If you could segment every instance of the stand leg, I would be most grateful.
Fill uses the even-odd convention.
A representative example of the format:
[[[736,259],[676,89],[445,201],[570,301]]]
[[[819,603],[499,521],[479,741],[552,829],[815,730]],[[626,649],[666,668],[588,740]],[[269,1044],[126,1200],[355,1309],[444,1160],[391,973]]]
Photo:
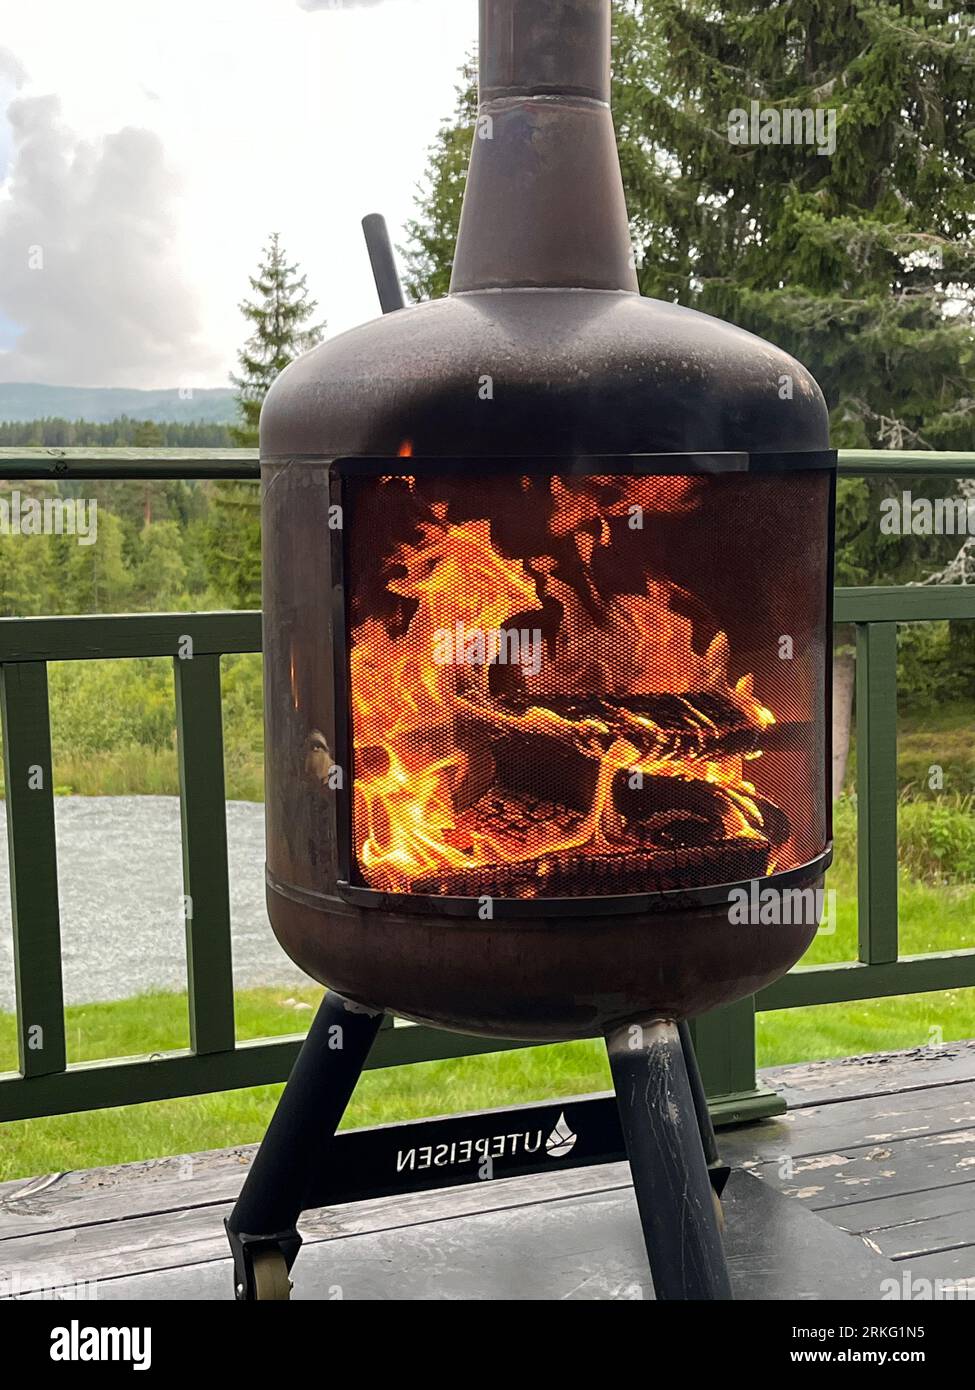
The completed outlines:
[[[678,1025],[670,1020],[653,1020],[646,1023],[620,1026],[607,1034],[607,1044],[628,1156],[657,1300],[727,1300],[733,1297],[714,1206],[700,1118],[697,1111]]]
[[[685,1021],[678,1024],[678,1032],[706,1162],[712,1187],[716,1198],[720,1198],[730,1174],[730,1169],[721,1159],[713,1124],[689,1026]]]
[[[240,1300],[287,1298],[290,1288],[287,1277],[302,1242],[295,1227],[311,1182],[338,1127],[384,1016],[361,1008],[330,991],[323,1000],[226,1226],[234,1256],[236,1297]]]

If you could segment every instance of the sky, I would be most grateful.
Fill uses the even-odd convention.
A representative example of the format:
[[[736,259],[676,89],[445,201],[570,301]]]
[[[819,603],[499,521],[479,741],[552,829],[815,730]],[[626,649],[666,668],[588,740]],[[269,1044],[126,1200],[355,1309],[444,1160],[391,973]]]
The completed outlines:
[[[477,0],[30,0],[0,0],[0,380],[64,385],[198,388],[225,385],[247,328],[238,308],[269,232],[278,231],[290,258],[299,261],[330,337],[379,314],[359,221],[366,212],[383,212],[398,243],[437,127],[452,110],[459,67],[477,40]]]

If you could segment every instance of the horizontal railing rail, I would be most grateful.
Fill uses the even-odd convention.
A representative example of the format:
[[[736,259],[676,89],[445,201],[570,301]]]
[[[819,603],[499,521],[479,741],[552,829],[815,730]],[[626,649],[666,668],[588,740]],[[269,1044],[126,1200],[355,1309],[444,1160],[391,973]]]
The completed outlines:
[[[159,479],[182,480],[254,480],[260,477],[259,454],[256,449],[204,449],[120,448],[116,449],[43,446],[2,446],[0,450],[0,480],[56,481],[61,480],[146,480]]]
[[[261,615],[255,611],[0,619],[0,695],[5,763],[19,1069],[0,1076],[0,1121],[150,1101],[278,1082],[286,1078],[301,1042],[301,1035],[238,1042],[235,1031],[223,759],[220,658],[261,650]],[[161,1054],[69,1064],[66,1052],[47,667],[51,661],[163,657],[173,660],[185,903],[189,1048]],[[698,1021],[695,1030],[709,1089],[732,1119],[760,1112],[764,1101],[754,1082],[754,1012],[975,986],[975,949],[902,958],[899,954],[897,872],[896,624],[975,618],[975,586],[916,586],[836,589],[833,620],[855,626],[857,644],[859,947],[857,961],[798,967],[756,997]],[[0,448],[0,481],[121,478],[252,479],[260,474],[255,450],[120,450]],[[368,1064],[375,1068],[526,1047],[522,1042],[475,1038],[407,1024],[381,1031]],[[975,453],[846,452],[839,455],[845,475],[974,477]]]
[[[260,474],[258,449],[118,448],[39,446],[1,446],[0,451],[0,480],[113,479],[258,479]],[[917,475],[963,477],[975,474],[975,451],[839,450],[839,473],[849,476],[894,476]]]

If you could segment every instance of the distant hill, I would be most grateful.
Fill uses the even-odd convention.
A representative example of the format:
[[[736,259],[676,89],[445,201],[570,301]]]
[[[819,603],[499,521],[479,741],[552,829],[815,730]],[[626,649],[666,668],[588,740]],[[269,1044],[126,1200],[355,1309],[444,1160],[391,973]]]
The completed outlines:
[[[184,398],[178,389],[88,388],[27,383],[0,383],[0,422],[24,422],[53,417],[97,423],[107,423],[123,416],[133,420],[166,423],[203,422],[213,424],[232,424],[238,419],[233,393],[230,388],[193,389],[192,394]]]

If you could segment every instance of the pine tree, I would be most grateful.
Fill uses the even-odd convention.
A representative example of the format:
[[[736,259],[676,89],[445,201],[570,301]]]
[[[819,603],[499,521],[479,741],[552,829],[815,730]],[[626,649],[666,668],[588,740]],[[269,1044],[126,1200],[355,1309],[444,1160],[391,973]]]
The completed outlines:
[[[131,596],[132,580],[125,556],[125,525],[115,514],[99,510],[97,518],[97,543],[89,545],[79,545],[74,537],[68,535],[55,538],[63,611],[78,613],[118,613],[126,611]]]
[[[217,594],[237,608],[253,609],[261,606],[261,529],[259,486],[254,482],[219,482],[215,488],[205,536],[205,557],[207,572]]]
[[[136,429],[134,443],[138,448],[155,449],[163,447],[164,439],[162,430],[158,424],[152,421],[141,421]],[[163,487],[147,479],[142,484],[141,508],[142,512],[142,525],[149,526],[153,520],[153,504],[155,497],[163,492]]]
[[[238,356],[240,375],[231,375],[231,381],[237,388],[237,399],[243,420],[243,426],[233,431],[237,443],[253,447],[258,441],[258,423],[263,400],[275,377],[295,358],[321,341],[325,326],[308,324],[318,304],[308,296],[306,275],[297,275],[298,265],[289,263],[275,231],[264,248],[258,272],[248,279],[255,298],[240,302],[240,311],[254,328]]]
[[[178,524],[174,521],[155,521],[146,525],[140,533],[137,561],[132,568],[132,600],[136,607],[150,611],[173,611],[181,606],[186,588],[187,569],[183,555],[183,541]]]
[[[971,387],[975,312],[975,28],[953,0],[797,0],[770,6],[763,0],[628,0],[618,7],[617,109],[643,293],[677,300],[733,321],[789,349],[814,370],[831,407],[834,442],[842,447],[970,447],[975,435],[975,394]],[[732,111],[749,111],[754,100],[761,110],[819,110],[835,120],[835,151],[804,143],[734,144],[728,137]]]
[[[308,296],[306,276],[297,274],[298,266],[288,261],[277,233],[273,233],[264,249],[261,264],[250,282],[255,298],[241,302],[240,310],[254,328],[237,358],[242,372],[232,376],[243,423],[231,431],[236,444],[250,448],[258,444],[258,426],[262,402],[275,377],[295,358],[321,341],[325,326],[308,324],[318,304]],[[205,555],[207,570],[217,591],[239,607],[252,608],[260,605],[261,550],[259,489],[254,483],[222,482],[216,486],[206,532]]]

